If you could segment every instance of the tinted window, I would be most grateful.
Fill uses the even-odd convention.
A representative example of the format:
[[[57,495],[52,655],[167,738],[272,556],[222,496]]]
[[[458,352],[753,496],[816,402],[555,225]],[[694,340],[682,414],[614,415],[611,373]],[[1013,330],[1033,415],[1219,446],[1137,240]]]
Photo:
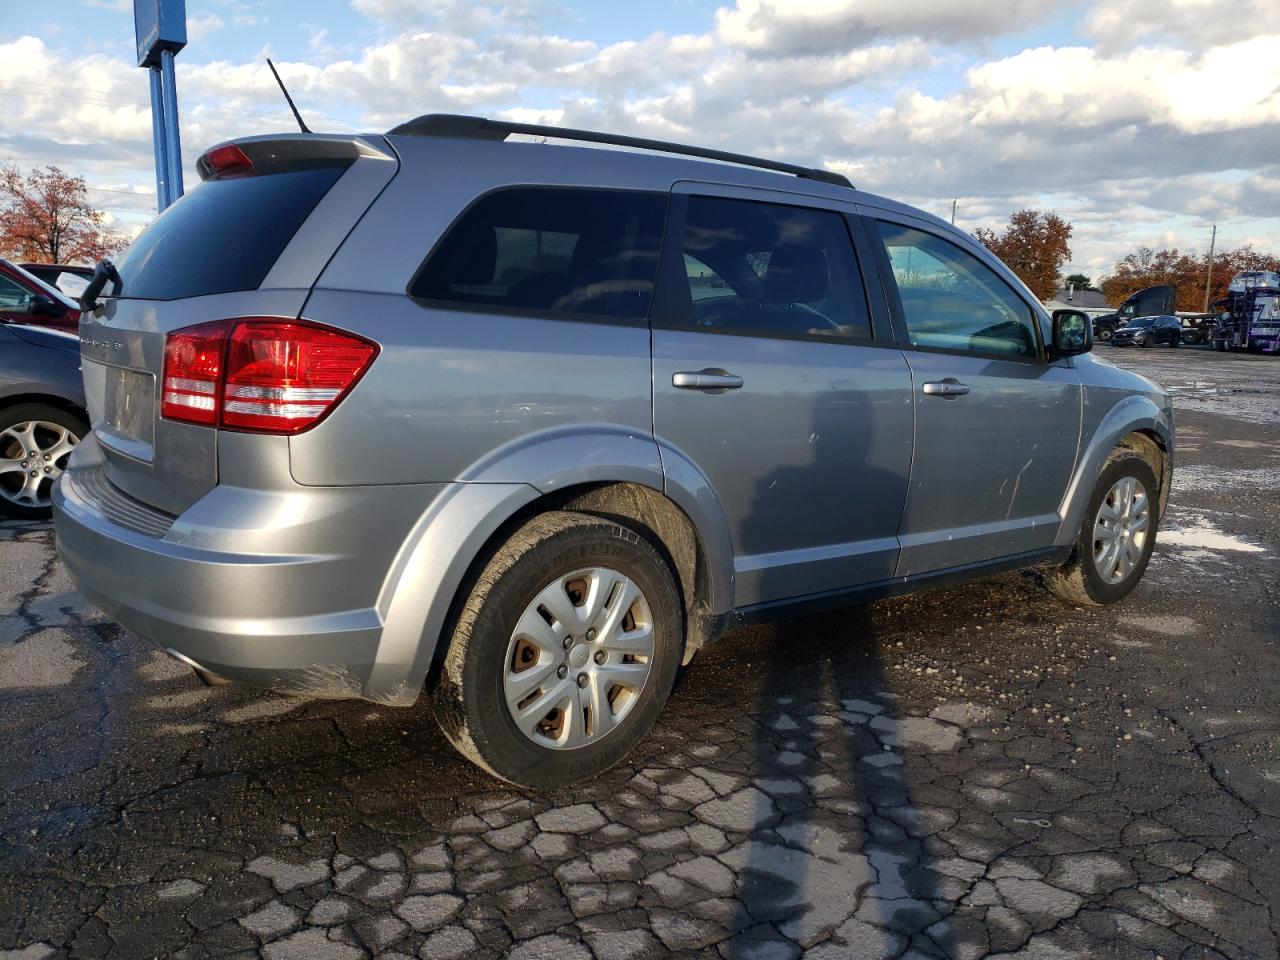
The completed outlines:
[[[690,323],[701,328],[789,335],[868,339],[871,334],[866,301],[845,219],[839,213],[741,200],[689,197],[682,240],[683,261],[690,302]]]
[[[136,238],[117,265],[123,283],[122,296],[145,299],[173,299],[258,288],[294,233],[344,171],[345,165],[202,183],[166,210]]]
[[[411,295],[431,300],[486,307],[637,319],[647,318],[654,286],[666,204],[666,194],[554,188],[515,188],[492,193],[478,200],[449,230],[429,257],[412,286]]]
[[[1149,316],[1147,317],[1140,317],[1129,321],[1125,326],[1132,328],[1147,327],[1152,326],[1155,322],[1155,318]]]
[[[879,233],[887,248],[903,308],[911,345],[990,355],[1033,357],[1038,353],[1031,308],[993,271],[972,254],[930,233],[879,221]]]
[[[26,312],[30,309],[31,292],[6,276],[0,275],[0,309],[12,312]]]

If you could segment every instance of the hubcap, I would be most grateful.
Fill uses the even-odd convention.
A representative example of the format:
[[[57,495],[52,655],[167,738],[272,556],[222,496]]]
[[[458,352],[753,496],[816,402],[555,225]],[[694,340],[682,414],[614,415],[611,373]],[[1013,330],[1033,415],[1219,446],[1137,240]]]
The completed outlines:
[[[45,421],[28,421],[15,424],[0,432],[0,498],[26,508],[45,508],[50,506],[52,487],[65,469],[67,458],[79,440],[72,432],[59,424]]]
[[[572,749],[592,744],[616,729],[637,703],[651,671],[654,649],[653,621],[649,604],[637,585],[621,573],[601,566],[568,572],[543,588],[526,607],[512,634],[507,649],[503,677],[504,695],[511,718],[526,737],[547,748]]]
[[[1102,502],[1095,520],[1093,538],[1095,570],[1109,584],[1118,584],[1128,577],[1141,559],[1149,532],[1150,504],[1148,495],[1142,483],[1134,477],[1122,477],[1111,488]]]

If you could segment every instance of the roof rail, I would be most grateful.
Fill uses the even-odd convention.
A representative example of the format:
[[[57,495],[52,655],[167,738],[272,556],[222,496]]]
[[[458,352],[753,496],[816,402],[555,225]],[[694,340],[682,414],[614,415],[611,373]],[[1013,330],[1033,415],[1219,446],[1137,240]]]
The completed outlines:
[[[450,114],[426,114],[399,125],[387,132],[391,135],[439,137],[504,141],[510,134],[522,134],[643,149],[738,164],[792,174],[798,177],[851,188],[853,184],[844,176],[834,172],[718,150],[649,139],[600,132]]]

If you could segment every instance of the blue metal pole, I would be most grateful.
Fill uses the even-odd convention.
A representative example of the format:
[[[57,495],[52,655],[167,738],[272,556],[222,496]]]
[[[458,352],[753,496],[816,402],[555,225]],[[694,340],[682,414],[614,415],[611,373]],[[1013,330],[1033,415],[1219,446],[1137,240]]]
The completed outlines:
[[[149,76],[153,130],[153,147],[154,151],[157,192],[157,211],[162,212],[171,202],[169,194],[169,166],[166,148],[165,125],[161,70],[154,66],[149,68]]]
[[[184,194],[175,72],[173,51],[165,50],[161,54],[161,69],[163,76],[162,92],[164,104],[164,116],[169,188],[169,202],[174,202]]]

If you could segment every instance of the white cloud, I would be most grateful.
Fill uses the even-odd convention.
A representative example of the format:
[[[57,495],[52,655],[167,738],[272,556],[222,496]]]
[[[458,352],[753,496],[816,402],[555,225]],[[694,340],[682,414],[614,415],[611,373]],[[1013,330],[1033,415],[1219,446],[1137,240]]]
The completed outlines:
[[[320,26],[299,25],[313,40],[310,62],[276,62],[312,129],[383,129],[430,111],[478,113],[681,140],[839,169],[859,185],[947,215],[952,197],[960,197],[960,226],[998,225],[1023,205],[1056,209],[1077,224],[1077,263],[1098,273],[1102,261],[1170,230],[1184,243],[1211,220],[1234,223],[1240,235],[1280,242],[1280,34],[1203,23],[1205,3],[1170,0],[1170,16],[1159,22],[1147,0],[1096,0],[1080,25],[1099,39],[1095,46],[1037,47],[997,58],[983,55],[980,40],[1035,24],[1061,11],[1061,0],[919,0],[821,0],[807,3],[743,0],[721,8],[702,33],[653,33],[607,44],[557,35],[544,23],[561,15],[541,0],[473,4],[458,0],[351,0],[377,26],[377,42],[335,46]],[[94,182],[150,191],[150,116],[143,76],[124,56],[84,55],[23,37],[0,47],[11,77],[57,77],[56,81],[8,86],[0,156],[59,159]],[[262,54],[241,61],[178,60],[184,147],[189,162],[214,141],[293,126]],[[135,216],[144,199],[103,193],[113,208]],[[211,22],[250,14],[241,0],[224,0]],[[1243,15],[1255,0],[1220,0]],[[1196,29],[1218,40],[1197,43]]]
[[[1275,6],[1273,0],[1100,0],[1089,11],[1085,20],[1085,30],[1105,52],[1152,40],[1168,40],[1200,49],[1249,38],[1275,29]]]
[[[216,14],[207,14],[209,15],[188,18],[187,27],[188,41],[193,43],[206,38],[211,34],[221,29],[225,26],[224,20]]]
[[[1064,0],[1010,0],[1004,4],[985,0],[736,0],[734,7],[722,7],[715,12],[719,35],[728,43],[758,53],[787,56],[820,54],[846,50],[887,37],[918,37],[951,42],[979,40],[1011,33],[1034,25],[1062,4]]]

